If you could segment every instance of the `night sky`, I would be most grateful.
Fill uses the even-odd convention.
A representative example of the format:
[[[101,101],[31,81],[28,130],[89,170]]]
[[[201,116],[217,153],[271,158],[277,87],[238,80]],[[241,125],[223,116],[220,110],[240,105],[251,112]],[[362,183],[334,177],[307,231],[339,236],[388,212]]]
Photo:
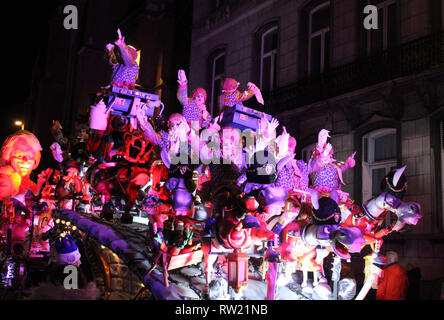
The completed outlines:
[[[48,21],[50,16],[55,10],[55,0],[33,1],[9,1],[2,9],[1,29],[2,37],[2,67],[4,78],[2,88],[3,94],[1,106],[0,127],[0,140],[3,142],[8,135],[20,129],[13,125],[14,121],[22,117],[25,103],[29,96],[29,92],[32,76],[32,71],[37,57],[41,50],[46,48],[48,36]]]

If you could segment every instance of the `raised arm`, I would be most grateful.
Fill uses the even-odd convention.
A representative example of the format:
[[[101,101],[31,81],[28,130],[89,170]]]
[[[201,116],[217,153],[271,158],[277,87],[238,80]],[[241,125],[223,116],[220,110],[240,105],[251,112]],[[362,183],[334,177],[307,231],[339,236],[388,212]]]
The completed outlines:
[[[255,85],[254,83],[248,82],[247,85],[248,89],[252,91],[256,97],[257,101],[261,104],[264,105],[264,102],[260,88]]]
[[[188,83],[186,75],[184,70],[179,70],[178,73],[178,78],[177,83],[178,81],[179,85],[177,93],[177,98],[182,105],[186,105],[189,101],[187,83]]]
[[[346,161],[340,164],[339,165],[340,168],[342,172],[344,172],[349,169],[354,167],[356,163],[354,159],[356,152],[354,152]]]
[[[145,113],[145,108],[141,108],[136,111],[136,115],[139,125],[143,132],[145,138],[151,142],[159,146],[162,142],[162,135],[156,132],[155,131],[151,124],[148,120]]]
[[[126,66],[134,66],[136,62],[133,60],[128,51],[127,46],[125,43],[125,39],[121,34],[120,29],[117,30],[118,36],[118,40],[115,41],[115,44],[119,47],[123,61]]]
[[[239,101],[245,101],[251,98],[254,94],[253,90],[249,89],[247,89],[247,90],[243,92],[238,94],[236,98]]]

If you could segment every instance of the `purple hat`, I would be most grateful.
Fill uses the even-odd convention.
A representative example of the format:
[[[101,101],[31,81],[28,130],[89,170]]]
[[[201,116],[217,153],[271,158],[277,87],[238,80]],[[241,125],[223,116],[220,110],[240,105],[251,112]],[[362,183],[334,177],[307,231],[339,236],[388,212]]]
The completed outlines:
[[[339,224],[341,219],[341,212],[339,208],[337,203],[332,199],[327,197],[322,197],[324,198],[319,199],[319,209],[314,209],[312,215],[314,224],[321,225],[330,225]]]
[[[186,189],[178,188],[173,191],[172,197],[173,205],[174,210],[189,210],[193,201],[193,198],[190,192],[189,193]]]
[[[80,252],[79,254],[78,248],[72,236],[68,234],[65,237],[59,236],[55,243],[56,249],[59,254],[58,261],[61,264],[73,264],[78,261],[81,257]]]
[[[379,255],[373,260],[372,264],[376,266],[381,269],[384,269],[386,267],[387,263],[386,257]]]

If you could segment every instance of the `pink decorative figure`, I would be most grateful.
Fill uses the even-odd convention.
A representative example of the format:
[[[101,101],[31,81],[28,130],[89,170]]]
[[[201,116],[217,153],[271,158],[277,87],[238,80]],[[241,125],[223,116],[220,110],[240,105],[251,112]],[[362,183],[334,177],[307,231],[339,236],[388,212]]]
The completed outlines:
[[[183,108],[182,114],[190,125],[194,127],[194,124],[199,123],[197,130],[208,126],[211,120],[211,116],[207,110],[205,105],[207,97],[206,91],[202,88],[198,88],[193,91],[191,98],[188,97],[188,81],[184,70],[178,70],[178,80],[179,86],[177,94],[177,97]]]
[[[335,163],[336,161],[333,157],[333,148],[331,144],[326,142],[329,135],[329,131],[324,129],[319,133],[318,142],[313,152],[310,162],[316,162],[320,169],[316,171],[312,174],[312,189],[316,190],[316,192],[312,193],[312,203],[314,208],[318,210],[319,206],[318,199],[322,196],[329,196],[338,203],[344,203],[348,201],[349,195],[341,191],[341,184],[344,184],[343,179],[343,172],[355,166],[355,162],[354,157],[356,152],[345,161],[337,164]]]
[[[125,40],[120,31],[120,29],[117,30],[118,38],[114,43],[115,45],[109,43],[106,47],[108,54],[108,60],[113,67],[113,71],[111,85],[130,89],[134,89],[139,72],[139,66],[138,64],[139,54],[136,48],[125,44]]]
[[[220,106],[220,111],[222,112],[228,108],[230,108],[237,104],[242,104],[242,102],[247,100],[255,95],[258,102],[263,105],[264,103],[260,90],[254,83],[248,82],[247,86],[248,88],[247,90],[241,93],[241,92],[237,90],[240,84],[239,82],[232,78],[225,78],[222,83],[222,93],[219,100]]]

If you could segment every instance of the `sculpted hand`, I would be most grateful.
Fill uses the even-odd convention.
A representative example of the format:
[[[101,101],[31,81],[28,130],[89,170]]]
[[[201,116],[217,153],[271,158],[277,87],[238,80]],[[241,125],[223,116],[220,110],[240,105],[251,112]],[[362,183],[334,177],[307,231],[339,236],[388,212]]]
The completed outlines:
[[[251,90],[255,93],[257,92],[259,88],[253,83],[252,82],[248,82],[247,84],[247,88]]]
[[[144,106],[142,107],[137,109],[136,112],[136,117],[143,131],[148,125],[148,119],[145,112],[146,111],[146,107]]]
[[[187,83],[187,78],[184,70],[179,70],[178,73],[178,80],[177,80],[180,85],[186,85]]]
[[[121,47],[125,46],[125,39],[122,35],[120,29],[117,30],[118,36],[118,41],[117,39],[114,43],[119,47]]]
[[[264,102],[261,91],[260,90],[258,86],[253,83],[249,82],[247,84],[248,89],[252,90],[255,95],[257,100],[260,104],[264,105]]]
[[[285,125],[283,128],[283,132],[276,140],[279,151],[279,153],[283,155],[287,153],[288,151],[288,144],[290,136],[287,132],[286,129]]]
[[[275,129],[279,126],[279,122],[276,118],[272,118],[271,122],[269,124],[269,130],[272,131],[277,130]]]
[[[41,172],[38,176],[38,184],[42,184],[46,182],[49,178],[53,171],[52,167],[47,169]]]
[[[327,137],[328,138],[331,136],[329,135],[330,131],[325,129],[323,129],[319,132],[318,137],[318,144],[320,147],[324,147],[327,141]]]
[[[348,165],[349,163],[350,168],[353,168],[356,164],[356,160],[355,162],[354,158],[356,154],[356,152],[355,152],[347,159]]]

